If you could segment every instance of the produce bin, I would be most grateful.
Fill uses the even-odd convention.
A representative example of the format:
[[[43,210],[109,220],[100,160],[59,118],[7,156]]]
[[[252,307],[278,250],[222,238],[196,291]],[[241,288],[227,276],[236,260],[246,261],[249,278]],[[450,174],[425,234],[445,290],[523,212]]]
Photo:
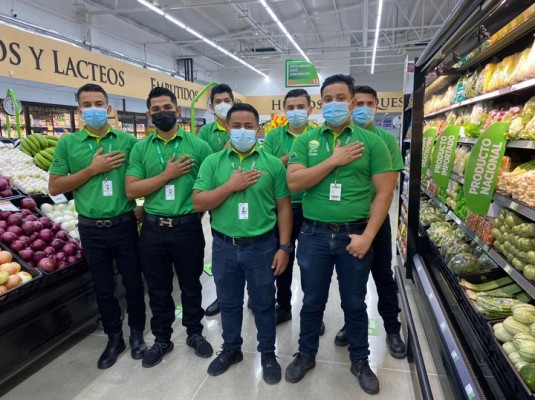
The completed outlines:
[[[42,282],[42,272],[36,269],[28,268],[21,263],[21,271],[27,272],[32,276],[32,280],[31,280],[16,287],[7,291],[0,295],[0,310],[7,305],[24,296],[31,292],[35,291],[39,287]]]

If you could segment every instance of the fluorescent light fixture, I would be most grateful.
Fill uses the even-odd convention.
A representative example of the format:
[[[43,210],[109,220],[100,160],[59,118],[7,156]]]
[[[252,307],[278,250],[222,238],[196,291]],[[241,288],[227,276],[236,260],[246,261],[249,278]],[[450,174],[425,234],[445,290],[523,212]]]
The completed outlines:
[[[268,4],[266,0],[259,0],[260,2],[264,7],[268,13],[277,24],[281,30],[282,30],[289,40],[293,45],[299,52],[303,57],[304,59],[310,63],[311,63],[310,59],[308,57],[302,49],[297,43],[294,39],[289,33],[282,23]]]
[[[376,55],[378,43],[380,27],[381,19],[383,4],[383,0],[379,0],[378,11],[376,22],[376,27],[375,34],[373,51],[372,58],[371,70],[371,74],[374,74],[375,64]]]
[[[267,78],[269,76],[256,68],[217,44],[200,33],[193,29],[188,26],[179,20],[168,14],[160,8],[145,0],[137,0],[139,3],[152,10],[158,14],[164,16],[164,18],[198,38],[216,49],[226,55],[241,63],[255,72]]]

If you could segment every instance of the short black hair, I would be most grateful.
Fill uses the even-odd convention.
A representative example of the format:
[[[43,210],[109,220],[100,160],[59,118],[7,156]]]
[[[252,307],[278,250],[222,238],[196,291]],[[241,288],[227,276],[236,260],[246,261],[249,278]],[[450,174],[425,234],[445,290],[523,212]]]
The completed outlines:
[[[227,114],[227,122],[231,120],[231,115],[235,112],[242,111],[251,112],[255,117],[257,124],[259,124],[259,114],[257,110],[252,105],[245,103],[235,103],[229,110]]]
[[[76,99],[79,103],[79,97],[81,93],[86,92],[98,92],[103,94],[105,98],[107,103],[108,103],[108,96],[106,92],[101,86],[96,84],[89,83],[84,85],[79,88],[76,94]]]
[[[178,105],[176,96],[173,92],[166,88],[157,86],[152,89],[149,93],[146,103],[147,109],[151,109],[150,108],[151,99],[163,96],[167,96],[171,98],[172,103],[176,106]]]
[[[355,86],[354,93],[355,91],[355,95],[358,93],[372,94],[374,98],[376,103],[378,103],[378,98],[377,91],[371,87],[369,86],[362,85],[360,86]]]
[[[289,98],[304,97],[307,99],[307,103],[310,107],[311,102],[311,98],[307,91],[303,89],[293,89],[288,92],[285,97],[283,103],[283,107],[285,107],[287,99]]]
[[[216,94],[227,93],[228,93],[233,102],[234,102],[234,96],[232,90],[229,85],[225,84],[218,84],[212,88],[210,95],[210,103],[212,103],[213,105],[214,98]]]
[[[323,83],[320,90],[320,94],[322,97],[325,87],[337,83],[344,83],[347,85],[351,95],[353,97],[355,93],[354,89],[355,83],[354,78],[349,75],[339,74],[335,74],[337,75],[333,75],[326,78]]]

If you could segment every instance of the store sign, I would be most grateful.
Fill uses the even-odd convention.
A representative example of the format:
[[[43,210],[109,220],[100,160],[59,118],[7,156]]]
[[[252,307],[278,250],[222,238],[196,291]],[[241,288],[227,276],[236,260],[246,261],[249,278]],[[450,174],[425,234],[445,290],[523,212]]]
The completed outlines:
[[[423,133],[422,152],[422,175],[426,174],[430,156],[436,134],[438,130],[437,128],[429,128]]]
[[[261,115],[267,115],[284,113],[284,108],[283,104],[285,95],[274,95],[270,96],[247,96],[247,102],[255,107]],[[402,92],[378,92],[378,113],[399,113],[403,112],[403,96]],[[311,94],[311,104],[313,108],[312,113],[315,114],[321,114],[321,96],[318,94]]]
[[[78,88],[87,83],[95,83],[101,85],[108,93],[120,96],[142,99],[146,99],[151,89],[157,86],[166,87],[176,95],[180,106],[189,107],[194,97],[202,90],[203,86],[161,73],[140,67],[106,56],[86,50],[77,46],[0,24],[0,76],[44,83],[66,87]],[[210,93],[206,94],[198,104],[206,104]],[[238,93],[234,93],[240,99],[244,97]]]
[[[285,78],[286,87],[318,87],[320,83],[318,74],[316,68],[310,63],[306,61],[302,60],[286,60]]]
[[[447,188],[455,157],[455,153],[460,132],[461,127],[457,126],[447,126],[441,136],[438,137],[433,150],[431,165],[433,179],[438,186],[442,188]]]
[[[464,192],[468,210],[476,214],[486,216],[493,196],[501,165],[506,147],[506,138],[505,133],[509,128],[509,124],[499,122],[491,125],[479,138],[472,150],[466,167],[465,174]]]

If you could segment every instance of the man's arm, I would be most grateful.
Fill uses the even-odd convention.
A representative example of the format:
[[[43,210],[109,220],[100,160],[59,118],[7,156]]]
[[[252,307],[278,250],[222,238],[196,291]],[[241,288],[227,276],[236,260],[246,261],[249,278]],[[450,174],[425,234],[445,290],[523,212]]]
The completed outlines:
[[[289,189],[293,192],[299,192],[310,188],[316,185],[320,182],[336,167],[348,164],[356,160],[361,157],[364,150],[364,145],[360,142],[354,142],[344,146],[338,141],[337,145],[330,157],[322,162],[313,167],[308,167],[298,164],[291,164],[288,166],[287,181]]]
[[[383,223],[389,211],[393,197],[392,176],[392,172],[378,174],[373,176],[372,179],[376,194],[372,202],[370,217],[365,230],[362,235],[358,235],[354,234],[350,235],[351,241],[346,250],[352,255],[361,259],[366,255],[376,235]]]
[[[284,244],[290,243],[293,224],[293,217],[290,196],[276,200],[277,206],[277,219],[279,234],[279,243]],[[289,258],[289,254],[285,251],[278,249],[275,255],[272,263],[272,267],[275,276],[281,275],[285,271],[288,266]]]
[[[117,151],[112,152],[102,155],[103,148],[101,147],[96,152],[90,165],[74,174],[64,175],[50,174],[49,179],[48,188],[50,195],[57,195],[63,193],[70,192],[78,188],[83,185],[96,175],[118,168],[124,163],[125,159],[124,153]]]

